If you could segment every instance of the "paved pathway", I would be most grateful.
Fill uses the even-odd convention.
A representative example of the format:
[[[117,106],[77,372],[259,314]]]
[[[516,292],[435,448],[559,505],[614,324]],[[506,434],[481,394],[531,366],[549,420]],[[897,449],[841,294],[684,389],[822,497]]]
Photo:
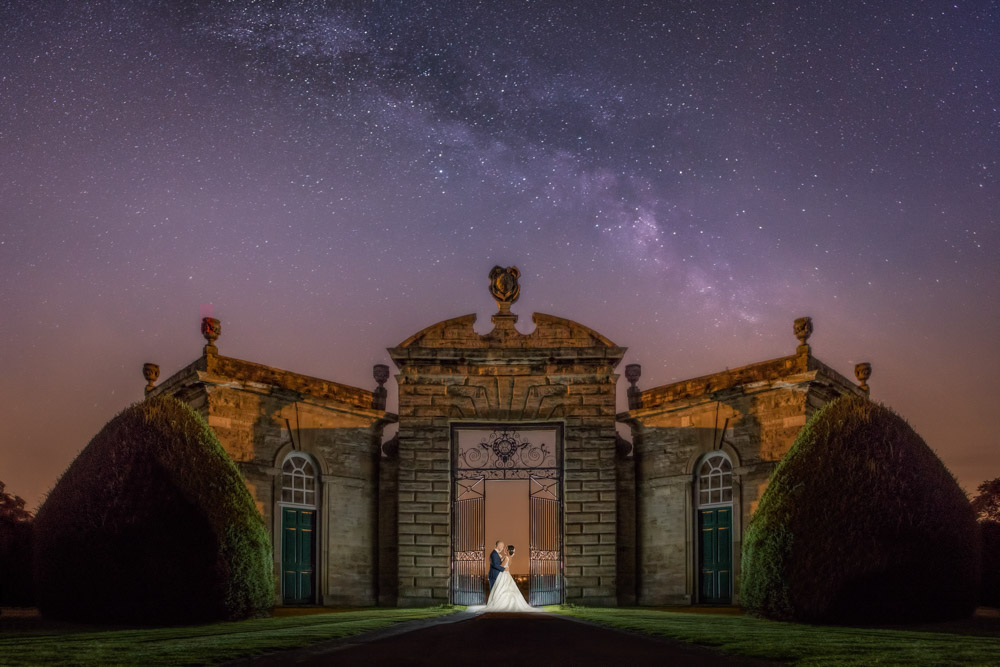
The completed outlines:
[[[553,614],[482,614],[458,613],[435,620],[401,624],[379,632],[301,649],[271,654],[237,664],[267,667],[282,665],[393,666],[530,667],[535,665],[585,667],[635,667],[675,665],[761,665],[769,663],[739,659],[702,647],[613,630]]]

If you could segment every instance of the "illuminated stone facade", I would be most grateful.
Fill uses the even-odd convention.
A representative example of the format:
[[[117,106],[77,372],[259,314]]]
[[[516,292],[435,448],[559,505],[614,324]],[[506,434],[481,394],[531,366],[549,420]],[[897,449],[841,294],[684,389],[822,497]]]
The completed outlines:
[[[399,507],[398,601],[402,606],[448,602],[451,565],[451,425],[464,422],[487,423],[557,422],[563,426],[563,550],[565,599],[585,604],[617,605],[616,421],[615,404],[618,375],[614,371],[626,351],[599,334],[570,320],[535,313],[533,333],[521,334],[514,327],[515,316],[502,313],[494,316],[494,330],[483,336],[473,331],[474,315],[447,320],[422,331],[389,351],[399,371]]]
[[[455,600],[456,428],[554,428],[558,434],[559,597],[566,602],[595,605],[737,603],[742,534],[774,468],[811,414],[836,396],[866,392],[812,356],[807,341],[813,326],[806,317],[794,323],[799,344],[794,355],[646,390],[639,389],[640,366],[627,367],[629,410],[616,412],[617,369],[626,350],[583,324],[536,312],[531,333],[519,333],[510,306],[520,293],[515,268],[491,272],[491,291],[499,307],[489,334],[474,332],[475,314],[451,319],[428,327],[388,351],[397,369],[398,416],[385,411],[386,366],[374,368],[379,386],[370,391],[218,355],[219,322],[207,319],[202,331],[208,342],[201,357],[157,386],[158,366],[146,364],[147,395],[171,394],[186,401],[202,414],[243,474],[274,541],[276,603],[290,604],[415,606]],[[383,444],[383,428],[398,420],[398,435]],[[619,423],[630,428],[634,446],[618,434]],[[858,377],[867,380],[871,366],[859,365]]]

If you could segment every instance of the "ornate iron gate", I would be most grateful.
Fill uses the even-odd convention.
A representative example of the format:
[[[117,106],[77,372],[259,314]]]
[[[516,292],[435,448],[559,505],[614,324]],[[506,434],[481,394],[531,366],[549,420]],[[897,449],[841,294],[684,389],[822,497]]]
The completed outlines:
[[[561,536],[561,505],[559,497],[559,480],[531,476],[529,481],[529,603],[533,606],[562,603],[563,589],[563,570]]]
[[[452,424],[454,499],[452,534],[453,553],[452,566],[452,599],[454,604],[473,605],[485,604],[488,584],[485,574],[485,484],[487,480],[529,480],[529,601],[531,605],[560,604],[563,597],[561,472],[562,427],[558,424],[519,424],[518,428],[527,431],[555,431],[556,439],[555,447],[526,441],[512,425],[463,424]],[[493,429],[489,436],[478,443],[459,446],[456,430],[461,429],[483,431]]]
[[[467,605],[480,605],[486,602],[485,572],[485,477],[456,480],[455,495],[455,529],[453,535],[452,587],[454,604]]]

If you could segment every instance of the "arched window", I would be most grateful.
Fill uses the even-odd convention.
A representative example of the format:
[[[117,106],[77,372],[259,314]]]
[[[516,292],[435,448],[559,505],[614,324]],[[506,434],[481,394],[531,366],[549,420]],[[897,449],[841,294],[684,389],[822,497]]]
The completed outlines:
[[[309,506],[316,506],[316,476],[315,467],[311,460],[304,454],[297,452],[293,452],[286,459],[282,467],[282,483],[281,502]]]
[[[732,503],[732,464],[726,455],[721,452],[715,452],[705,457],[698,470],[698,505],[703,506],[727,503]]]

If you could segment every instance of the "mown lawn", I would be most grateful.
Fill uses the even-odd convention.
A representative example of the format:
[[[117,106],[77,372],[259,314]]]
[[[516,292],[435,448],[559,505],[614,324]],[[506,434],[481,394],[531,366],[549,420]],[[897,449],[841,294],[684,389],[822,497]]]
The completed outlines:
[[[0,616],[0,665],[72,664],[77,665],[195,665],[219,663],[277,650],[298,648],[319,642],[376,630],[404,621],[432,618],[455,611],[450,606],[418,609],[373,609],[342,611],[317,610],[313,612],[237,622],[158,628],[99,629],[93,626],[20,622]]]
[[[769,660],[783,661],[802,666],[853,665],[1000,665],[1000,618],[973,617],[965,621],[901,628],[862,628],[806,625],[769,621],[732,613],[719,614],[632,608],[611,609],[565,606],[551,609],[560,614],[617,628],[708,646],[738,655]]]

